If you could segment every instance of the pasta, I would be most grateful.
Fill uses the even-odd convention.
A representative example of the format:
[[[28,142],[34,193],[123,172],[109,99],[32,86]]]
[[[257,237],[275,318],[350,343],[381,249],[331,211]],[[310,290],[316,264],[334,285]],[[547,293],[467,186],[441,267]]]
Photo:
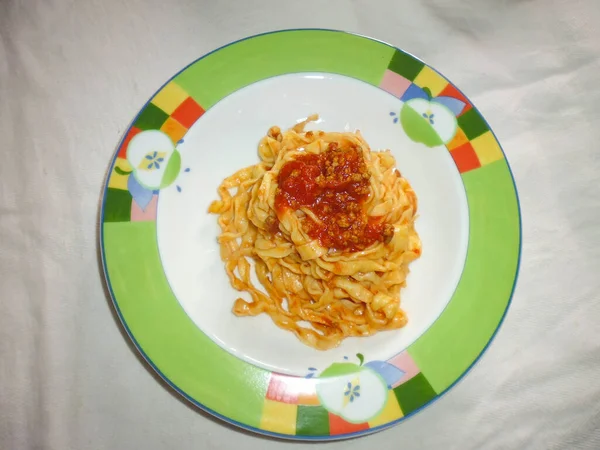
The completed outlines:
[[[405,283],[409,263],[421,255],[421,243],[414,226],[417,209],[417,198],[409,183],[395,167],[395,159],[389,151],[372,152],[359,132],[341,132],[305,131],[305,124],[318,118],[315,114],[284,133],[275,125],[259,143],[260,163],[240,170],[224,180],[218,189],[220,199],[211,203],[208,212],[218,214],[220,254],[232,287],[250,294],[251,302],[238,297],[233,306],[233,313],[239,316],[253,316],[266,312],[278,327],[293,332],[303,343],[320,350],[335,348],[346,336],[369,336],[379,331],[402,328],[408,319],[400,306],[400,292]],[[251,281],[252,264],[263,290]]]

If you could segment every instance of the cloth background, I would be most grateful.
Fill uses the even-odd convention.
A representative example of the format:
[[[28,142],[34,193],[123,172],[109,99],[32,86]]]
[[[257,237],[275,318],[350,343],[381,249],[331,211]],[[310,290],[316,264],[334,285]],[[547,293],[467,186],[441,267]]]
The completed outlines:
[[[600,108],[600,5],[598,0],[529,0],[293,1],[273,0],[235,1],[0,0],[0,405],[0,449],[307,449],[579,449],[600,449]],[[391,430],[341,443],[284,443],[232,429],[183,402],[143,364],[124,335],[107,299],[97,255],[98,206],[105,174],[116,145],[134,115],[161,84],[188,63],[212,49],[251,34],[294,27],[323,27],[356,32],[387,41],[426,60],[462,88],[492,125],[511,163],[519,190],[523,219],[523,246],[521,272],[511,309],[494,343],[469,375],[435,404]]]

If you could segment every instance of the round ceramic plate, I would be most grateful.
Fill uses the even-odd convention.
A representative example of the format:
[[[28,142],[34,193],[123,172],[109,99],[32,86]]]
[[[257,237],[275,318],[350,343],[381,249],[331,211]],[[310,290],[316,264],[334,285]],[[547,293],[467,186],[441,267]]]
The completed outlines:
[[[105,274],[115,307],[127,332],[146,360],[173,388],[192,403],[226,421],[257,432],[291,439],[338,439],[369,433],[395,425],[438,398],[464,375],[484,351],[500,325],[510,301],[518,268],[521,236],[518,200],[510,168],[496,139],[482,115],[457,88],[436,71],[414,57],[385,43],[348,33],[324,30],[292,30],[254,36],[218,49],[189,65],[162,86],[134,119],[112,161],[102,204],[101,244]],[[321,118],[309,127],[331,131],[360,129],[372,149],[390,149],[419,198],[417,229],[423,244],[422,258],[413,263],[401,301],[410,321],[404,328],[365,338],[347,338],[336,350],[318,351],[301,344],[293,334],[277,328],[267,316],[238,318],[230,310],[239,294],[230,285],[219,256],[217,219],[206,212],[222,180],[239,169],[258,162],[257,143],[272,124],[286,129],[314,112]]]

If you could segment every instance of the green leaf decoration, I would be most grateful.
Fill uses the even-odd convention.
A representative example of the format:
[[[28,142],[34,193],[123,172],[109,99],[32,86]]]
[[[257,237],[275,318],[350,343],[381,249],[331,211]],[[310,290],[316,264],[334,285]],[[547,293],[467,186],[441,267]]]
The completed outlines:
[[[356,355],[360,362],[360,366],[362,366],[364,362],[364,358],[363,354],[359,353],[356,354]]]
[[[120,168],[116,166],[115,166],[114,170],[117,174],[122,175],[127,175],[133,172],[131,171],[125,171]]]

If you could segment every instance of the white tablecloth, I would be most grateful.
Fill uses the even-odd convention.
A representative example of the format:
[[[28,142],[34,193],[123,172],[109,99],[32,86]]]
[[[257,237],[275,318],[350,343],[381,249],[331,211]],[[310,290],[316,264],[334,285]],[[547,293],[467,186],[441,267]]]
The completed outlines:
[[[600,4],[597,0],[550,0],[274,1],[233,1],[1,0],[0,5],[0,375],[0,449],[252,449],[307,448],[554,449],[600,449]],[[183,66],[208,51],[244,36],[270,30],[299,27],[338,28],[386,40],[424,59],[462,88],[488,119],[504,147],[518,184],[523,217],[523,247],[521,273],[511,309],[493,345],[467,377],[434,405],[393,429],[347,442],[323,444],[285,443],[234,430],[183,402],[150,372],[127,340],[108,301],[98,262],[97,231],[99,198],[109,160],[130,120],[157,88]]]

